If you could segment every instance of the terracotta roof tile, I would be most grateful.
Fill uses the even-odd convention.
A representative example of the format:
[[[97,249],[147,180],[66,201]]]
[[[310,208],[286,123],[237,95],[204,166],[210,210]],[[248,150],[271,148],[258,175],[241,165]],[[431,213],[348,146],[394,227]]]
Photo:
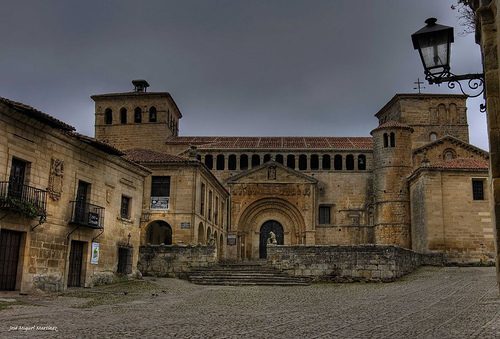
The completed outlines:
[[[90,144],[96,148],[101,150],[109,154],[118,155],[123,155],[124,153],[111,145],[93,138],[73,131],[68,131],[67,135],[74,137],[81,141],[86,142],[84,143]]]
[[[372,137],[224,137],[216,136],[214,137],[175,137],[168,140],[167,144],[195,145],[201,149],[243,149],[247,148],[254,149],[348,149],[370,149],[374,146]]]
[[[380,125],[373,130],[372,131],[372,132],[375,131],[382,129],[393,128],[398,128],[409,129],[413,130],[414,129],[410,126],[399,122],[393,121],[392,120]]]
[[[174,155],[167,153],[160,152],[144,149],[137,148],[124,151],[125,155],[123,157],[131,161],[139,163],[164,163],[175,162],[179,163],[188,161],[188,159],[180,156]]]
[[[429,168],[446,169],[469,169],[488,170],[489,166],[489,161],[485,160],[470,159],[460,158],[455,159],[436,163],[429,164]]]
[[[28,116],[48,124],[54,127],[64,130],[70,131],[74,131],[75,129],[74,127],[63,122],[57,119],[46,113],[40,111],[28,105],[18,102],[13,101],[2,97],[0,97],[0,102]]]

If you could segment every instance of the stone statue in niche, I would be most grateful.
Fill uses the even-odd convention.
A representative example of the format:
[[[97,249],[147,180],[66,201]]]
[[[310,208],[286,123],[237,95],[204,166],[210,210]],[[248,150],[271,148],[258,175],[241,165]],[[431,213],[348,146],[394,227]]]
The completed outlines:
[[[270,231],[269,233],[268,244],[277,244],[276,236],[274,232]]]
[[[274,166],[269,166],[268,169],[268,179],[271,180],[276,180],[276,167]]]
[[[63,188],[64,168],[64,161],[58,159],[52,158],[51,161],[51,165],[49,179],[48,190],[49,196],[54,202],[60,199]]]

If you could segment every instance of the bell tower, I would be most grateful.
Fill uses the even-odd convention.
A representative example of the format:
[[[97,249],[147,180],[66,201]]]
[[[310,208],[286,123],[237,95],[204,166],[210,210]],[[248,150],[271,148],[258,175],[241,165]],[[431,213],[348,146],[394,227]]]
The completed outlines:
[[[131,92],[100,94],[91,96],[95,103],[95,138],[100,141],[106,142],[121,150],[136,148],[150,149],[159,151],[163,150],[166,140],[170,137],[178,135],[179,121],[182,115],[171,95],[167,92],[147,92],[149,84],[145,79],[132,80],[135,89]]]

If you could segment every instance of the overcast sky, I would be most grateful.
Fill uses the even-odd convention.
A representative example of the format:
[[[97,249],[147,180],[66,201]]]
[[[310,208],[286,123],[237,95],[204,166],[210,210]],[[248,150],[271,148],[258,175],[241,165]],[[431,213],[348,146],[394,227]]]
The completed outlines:
[[[457,11],[450,8],[457,0],[341,0],[319,1],[271,0],[223,1],[165,0],[121,1],[15,0],[2,3],[0,66],[0,96],[30,105],[76,127],[78,132],[94,136],[94,103],[89,96],[97,94],[132,91],[132,79],[146,79],[151,86],[148,91],[166,91],[172,95],[183,115],[180,124],[180,135],[271,136],[367,136],[378,125],[374,116],[396,93],[417,93],[414,82],[424,77],[421,63],[409,36],[421,28],[428,17],[437,17],[439,23],[455,27],[455,42],[452,48],[452,73],[482,72],[479,48],[472,35],[461,37]],[[488,150],[485,114],[479,112],[480,100],[468,100],[468,116],[472,144]],[[456,93],[443,86],[424,84],[423,93]]]

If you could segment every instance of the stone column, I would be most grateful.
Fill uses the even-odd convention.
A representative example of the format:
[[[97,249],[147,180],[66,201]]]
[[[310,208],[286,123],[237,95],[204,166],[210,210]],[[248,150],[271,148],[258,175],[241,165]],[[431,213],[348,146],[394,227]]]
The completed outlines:
[[[481,47],[485,80],[485,96],[486,100],[488,132],[490,152],[490,168],[489,172],[493,198],[492,209],[492,216],[493,228],[495,236],[497,282],[500,288],[500,110],[499,67],[498,54],[499,50],[498,46],[500,38],[497,32],[497,22],[499,17],[497,6],[500,5],[500,0],[491,1],[482,0],[478,1],[473,1],[471,6],[476,10],[476,19],[479,25],[476,25],[476,41]]]

